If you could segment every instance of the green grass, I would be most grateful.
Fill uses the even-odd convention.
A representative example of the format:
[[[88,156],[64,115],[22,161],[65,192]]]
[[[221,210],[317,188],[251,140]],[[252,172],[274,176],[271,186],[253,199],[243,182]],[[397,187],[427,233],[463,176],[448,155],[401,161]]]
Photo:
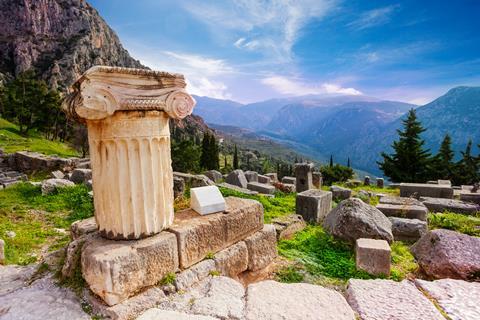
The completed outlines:
[[[30,151],[39,152],[48,155],[57,155],[61,157],[77,157],[79,153],[66,144],[58,141],[51,141],[44,138],[41,134],[31,131],[27,136],[21,135],[17,126],[1,118],[0,119],[0,147],[7,153],[13,153],[19,151]]]
[[[281,240],[278,245],[280,255],[294,262],[296,266],[280,270],[277,274],[278,280],[287,282],[300,279],[301,273],[299,270],[303,269],[313,278],[313,282],[330,283],[336,285],[346,282],[349,278],[369,279],[375,277],[364,272],[356,269],[354,253],[353,247],[349,244],[335,239],[326,233],[321,226],[315,226],[309,225],[306,229],[296,234],[294,238],[289,240]],[[409,274],[414,272],[418,267],[414,259],[407,246],[399,241],[392,244],[392,271],[389,278],[398,281],[404,279]]]
[[[296,194],[288,194],[280,192],[276,192],[274,198],[272,198],[260,195],[249,195],[229,189],[220,187],[220,191],[224,197],[231,196],[242,198],[253,199],[259,201],[263,205],[264,209],[264,217],[265,223],[270,223],[273,218],[284,216],[295,212],[295,202]]]
[[[448,212],[442,213],[429,213],[428,218],[429,229],[436,229],[440,228],[452,230],[473,236],[480,236],[480,214],[473,216],[466,215]]]
[[[68,229],[72,222],[89,217],[93,215],[93,202],[86,187],[82,185],[62,189],[58,192],[50,195],[43,196],[39,187],[25,182],[0,191],[0,237],[6,241],[5,255],[7,264],[26,264],[35,262],[42,253],[60,248],[68,243],[69,239],[66,235],[56,231],[55,228]],[[4,234],[8,231],[14,231],[17,235],[13,238],[9,238]]]

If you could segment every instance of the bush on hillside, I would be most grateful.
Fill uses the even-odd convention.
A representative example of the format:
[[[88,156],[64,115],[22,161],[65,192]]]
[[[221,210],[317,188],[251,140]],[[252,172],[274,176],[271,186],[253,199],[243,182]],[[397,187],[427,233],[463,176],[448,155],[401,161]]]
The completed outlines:
[[[344,166],[339,164],[336,164],[332,166],[322,166],[320,169],[323,179],[323,183],[326,185],[330,185],[335,182],[345,182],[349,179],[353,178],[354,172],[352,168]]]

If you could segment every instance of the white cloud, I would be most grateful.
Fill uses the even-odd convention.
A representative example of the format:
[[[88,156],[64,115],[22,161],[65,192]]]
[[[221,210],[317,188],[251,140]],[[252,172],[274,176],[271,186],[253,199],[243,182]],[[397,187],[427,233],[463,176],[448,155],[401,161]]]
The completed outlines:
[[[392,5],[385,7],[375,9],[364,12],[355,20],[348,24],[348,26],[354,29],[361,30],[381,25],[385,24],[389,22],[394,11],[399,8],[399,4],[395,5]]]
[[[262,79],[262,83],[270,87],[276,91],[282,94],[287,95],[297,96],[313,94],[331,94],[354,95],[360,95],[363,93],[353,88],[345,88],[337,84],[329,83],[324,83],[316,85],[307,84],[301,81],[297,80],[292,80],[286,77],[280,76],[271,76],[266,78]]]
[[[213,33],[219,37],[231,37],[235,47],[250,50],[260,50],[284,61],[291,59],[291,49],[299,37],[301,29],[309,22],[314,19],[322,19],[335,5],[338,0],[272,0],[260,1],[256,0],[216,1],[197,0],[187,2],[184,6],[190,13],[201,21],[209,25]]]

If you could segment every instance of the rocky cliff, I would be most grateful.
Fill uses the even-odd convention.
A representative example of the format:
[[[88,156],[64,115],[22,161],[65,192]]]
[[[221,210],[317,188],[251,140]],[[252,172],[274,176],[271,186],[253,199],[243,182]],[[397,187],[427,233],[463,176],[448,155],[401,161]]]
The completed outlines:
[[[32,69],[51,86],[64,90],[74,82],[76,78],[93,65],[105,65],[144,68],[139,61],[133,59],[122,46],[117,35],[100,16],[97,11],[84,0],[0,0],[0,80],[10,78],[21,72]]]

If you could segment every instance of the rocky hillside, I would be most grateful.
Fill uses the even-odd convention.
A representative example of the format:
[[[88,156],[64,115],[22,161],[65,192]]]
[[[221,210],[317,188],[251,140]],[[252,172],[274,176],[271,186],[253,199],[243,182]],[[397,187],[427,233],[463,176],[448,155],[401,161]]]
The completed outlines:
[[[140,62],[132,58],[122,46],[115,32],[108,26],[95,9],[84,0],[0,0],[0,78],[8,79],[26,70],[33,69],[51,86],[64,90],[71,84],[85,71],[93,65],[106,65],[145,68]]]

